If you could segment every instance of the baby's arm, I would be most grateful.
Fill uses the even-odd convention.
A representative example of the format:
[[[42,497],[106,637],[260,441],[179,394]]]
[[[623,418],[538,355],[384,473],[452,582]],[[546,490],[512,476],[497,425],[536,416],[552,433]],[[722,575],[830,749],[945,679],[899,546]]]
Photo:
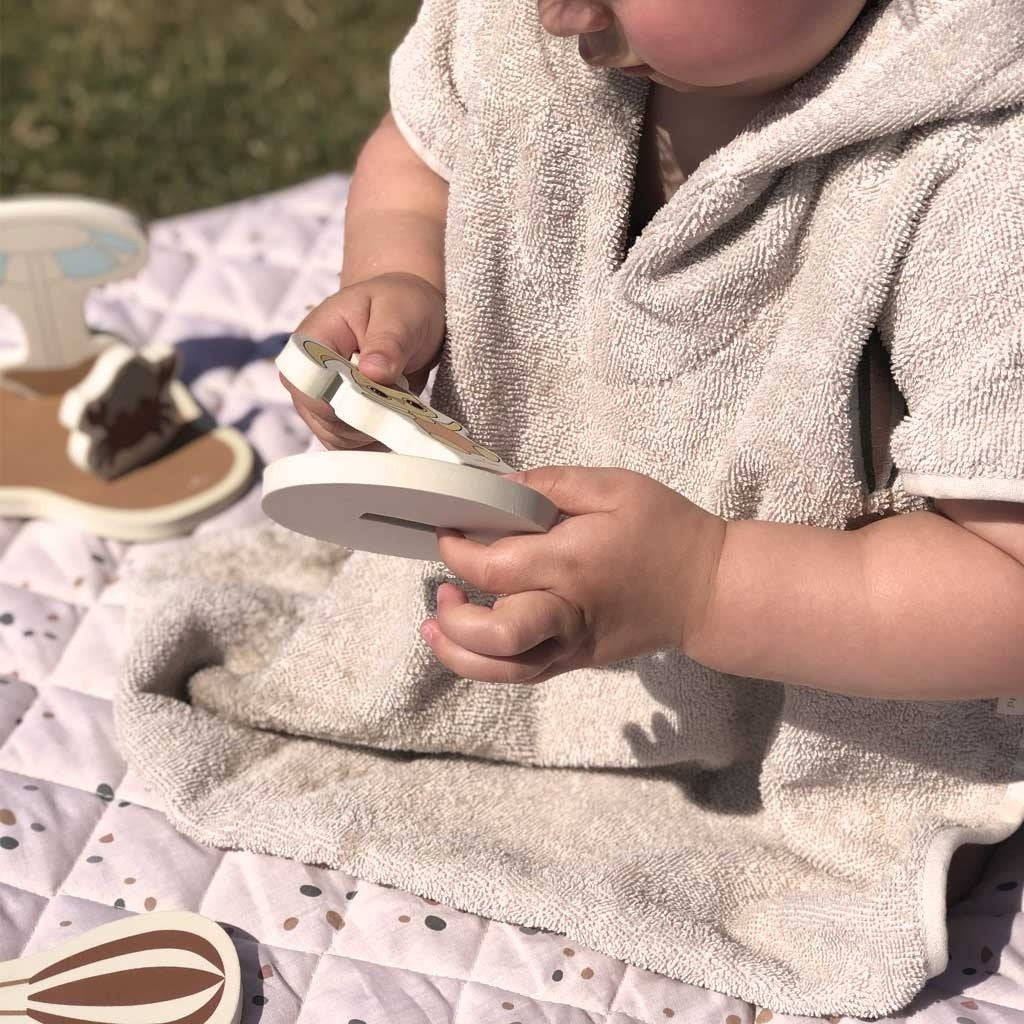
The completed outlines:
[[[421,634],[441,661],[457,674],[487,682],[540,682],[572,669],[606,665],[676,646],[704,665],[741,677],[762,678],[860,697],[918,700],[979,700],[1024,692],[1024,503],[937,500],[938,512],[917,512],[885,519],[856,531],[760,521],[723,521],[650,477],[622,470],[552,466],[515,474],[517,480],[543,493],[569,516],[546,534],[504,538],[489,546],[440,530],[440,555],[457,576],[482,592],[504,595],[491,607],[473,604],[463,588],[447,583],[438,588],[438,616],[421,624]]]
[[[343,266],[339,282],[343,287],[386,273],[409,273],[423,278],[444,294],[444,239],[448,197],[448,183],[426,165],[407,143],[389,112],[361,150],[351,181],[346,208]]]
[[[1024,692],[1024,267],[1020,257],[1024,240],[1024,123],[1019,112],[1008,112],[989,127],[959,167],[930,194],[899,265],[877,325],[890,350],[892,373],[910,411],[891,433],[891,450],[905,493],[932,497],[937,510],[882,520],[855,532],[838,532],[743,521],[728,526],[708,624],[694,655],[726,670],[864,695],[930,699],[970,699]]]
[[[447,181],[428,166],[409,145],[389,112],[362,148],[353,174],[346,204],[344,253],[339,290],[310,311],[296,329],[347,356],[359,350],[362,370],[381,384],[393,384],[403,373],[416,391],[424,386],[443,340],[445,317],[444,247],[448,192]],[[339,420],[326,400],[310,398],[281,375],[298,414],[327,449],[364,447],[374,440]]]
[[[920,512],[882,520],[854,532],[831,531],[808,526],[751,521],[729,522],[708,607],[699,632],[687,641],[687,654],[704,664],[732,674],[783,681],[858,696],[904,699],[975,699],[1024,690],[1024,504],[1005,502],[936,500],[938,513]]]

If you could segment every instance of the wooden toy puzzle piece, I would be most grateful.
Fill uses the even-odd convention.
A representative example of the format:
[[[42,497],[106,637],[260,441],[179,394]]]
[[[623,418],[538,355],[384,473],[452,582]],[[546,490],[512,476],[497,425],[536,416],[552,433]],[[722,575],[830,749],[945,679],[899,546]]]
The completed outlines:
[[[484,544],[512,534],[545,532],[557,522],[560,512],[545,496],[501,475],[514,472],[497,454],[469,439],[461,425],[413,395],[404,376],[395,387],[380,385],[358,370],[358,352],[349,360],[305,335],[293,334],[275,362],[282,375],[305,394],[328,401],[339,417],[392,451],[311,452],[274,461],[264,472],[262,506],[264,513],[288,529],[358,550],[431,560],[439,559],[436,528],[453,528]]]
[[[138,350],[117,341],[104,349],[82,381],[65,392],[59,408],[59,422],[69,430],[67,453],[70,460],[81,469],[107,479],[112,479],[152,458],[165,448],[183,424],[182,416],[171,395],[171,386],[178,364],[177,352],[169,346],[157,343]]]
[[[396,386],[382,385],[370,379],[358,369],[358,352],[349,360],[306,335],[293,334],[276,361],[277,368],[293,385],[312,397],[328,401],[339,418],[379,441],[396,453],[454,462],[496,473],[509,473],[513,471],[496,453],[470,439],[461,424],[427,404],[409,390],[407,380],[403,375]]]
[[[0,354],[0,369],[14,364],[26,369],[73,367],[96,354],[105,342],[90,331],[84,319],[84,302],[90,287],[133,275],[145,264],[148,250],[147,239],[141,221],[128,211],[112,204],[78,196],[20,196],[0,200],[0,303],[10,308],[22,322],[26,337],[25,351]]]
[[[0,963],[0,1017],[50,1024],[238,1024],[242,1003],[241,975],[237,952],[225,932],[213,921],[194,913],[168,911],[134,916],[103,925],[47,951]]]
[[[239,431],[223,427],[210,429],[186,387],[175,379],[176,354],[161,344],[137,351],[112,335],[89,330],[83,307],[88,288],[133,274],[143,266],[148,250],[144,226],[131,212],[111,204],[77,196],[31,196],[0,200],[0,303],[11,308],[22,324],[26,337],[22,349],[0,353],[0,516],[62,519],[116,540],[157,540],[185,532],[235,499],[250,483],[254,462],[253,453]]]
[[[46,517],[66,521],[105,537],[126,541],[163,539],[184,533],[232,501],[251,483],[255,458],[245,438],[234,428],[203,426],[203,413],[181,381],[171,380],[167,389],[179,428],[158,457],[108,480],[74,464],[68,457],[68,433],[57,417],[65,394],[89,375],[92,361],[67,370],[7,370],[0,378],[0,517]]]

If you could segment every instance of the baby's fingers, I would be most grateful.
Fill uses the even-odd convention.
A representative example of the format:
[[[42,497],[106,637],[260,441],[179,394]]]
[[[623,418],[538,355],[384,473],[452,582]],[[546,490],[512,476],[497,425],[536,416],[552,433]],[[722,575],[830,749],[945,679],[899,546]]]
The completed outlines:
[[[560,644],[555,640],[548,640],[538,647],[514,658],[493,658],[467,650],[445,636],[435,619],[426,621],[421,628],[421,634],[430,646],[438,659],[459,676],[484,682],[519,683],[539,681],[554,663],[561,651]]]
[[[525,654],[545,641],[574,631],[569,606],[555,595],[545,591],[530,591],[503,597],[491,608],[470,603],[458,588],[445,583],[439,590],[437,621],[441,631],[447,638],[468,651],[491,657],[510,658]]]
[[[373,439],[361,432],[356,430],[338,418],[328,402],[312,398],[291,384],[283,375],[279,374],[281,382],[291,395],[294,407],[302,420],[326,447],[344,449],[362,447],[373,443]]]
[[[343,421],[337,420],[330,422],[323,421],[314,414],[302,409],[297,409],[299,416],[317,439],[329,450],[347,450],[367,447],[375,443],[374,439],[347,426]]]

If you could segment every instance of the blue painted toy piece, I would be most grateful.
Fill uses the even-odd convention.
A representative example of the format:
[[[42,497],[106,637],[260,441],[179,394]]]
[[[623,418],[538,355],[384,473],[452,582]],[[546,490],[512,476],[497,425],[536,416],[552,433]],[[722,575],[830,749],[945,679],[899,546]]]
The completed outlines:
[[[149,247],[143,225],[130,211],[106,202],[77,196],[35,195],[0,200],[0,304],[7,307],[20,319],[26,340],[23,352],[0,354],[0,368],[61,369],[76,366],[95,356],[102,345],[84,321],[84,302],[91,287],[132,275],[144,265]]]

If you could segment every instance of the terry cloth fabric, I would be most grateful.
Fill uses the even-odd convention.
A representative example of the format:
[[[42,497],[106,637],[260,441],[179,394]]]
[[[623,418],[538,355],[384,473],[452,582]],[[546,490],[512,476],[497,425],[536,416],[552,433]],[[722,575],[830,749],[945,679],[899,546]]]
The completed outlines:
[[[917,510],[939,495],[1024,500],[1024,6],[1017,0],[896,0],[871,3],[831,55],[697,169],[624,252],[649,81],[584,66],[573,41],[544,33],[532,2],[429,0],[391,62],[392,109],[412,145],[450,184],[447,242],[448,336],[432,399],[520,469],[549,463],[623,467],[649,474],[718,515],[846,528],[866,515]],[[672,650],[527,686],[470,683],[441,667],[417,633],[447,575],[442,565],[328,551],[271,527],[195,547],[188,562],[166,562],[138,604],[116,717],[125,756],[160,792],[176,825],[195,839],[332,865],[492,917],[556,930],[640,966],[791,1014],[879,1016],[899,1010],[947,963],[944,884],[952,852],[963,843],[997,843],[1024,818],[1020,716],[999,715],[995,700],[881,701],[721,675]],[[895,478],[872,490],[863,471],[860,358],[876,330],[909,411],[890,438]]]

